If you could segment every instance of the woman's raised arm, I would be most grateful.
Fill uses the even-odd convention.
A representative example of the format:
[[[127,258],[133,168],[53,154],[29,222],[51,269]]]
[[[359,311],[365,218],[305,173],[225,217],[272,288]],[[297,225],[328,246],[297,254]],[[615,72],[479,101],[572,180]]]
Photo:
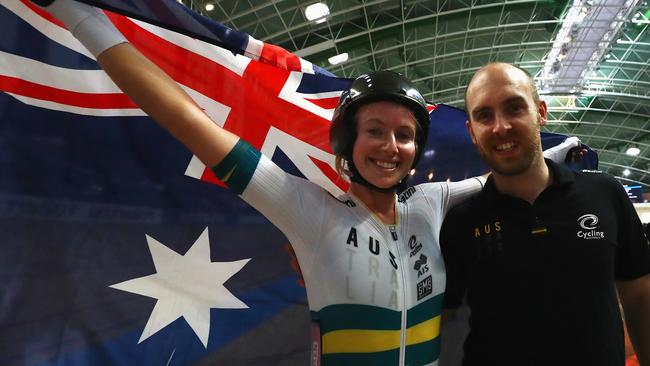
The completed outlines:
[[[212,121],[181,87],[164,72],[128,43],[101,11],[88,5],[69,0],[58,0],[45,8],[62,21],[66,26],[96,57],[100,65],[123,92],[129,96],[137,105],[190,150],[208,167],[213,167],[225,157],[238,141],[239,137],[222,128]]]
[[[214,123],[192,99],[179,86],[175,81],[128,43],[121,43],[102,52],[97,59],[101,66],[118,86],[123,91],[143,110],[189,149],[208,167],[213,167],[223,159],[238,141],[238,137]]]

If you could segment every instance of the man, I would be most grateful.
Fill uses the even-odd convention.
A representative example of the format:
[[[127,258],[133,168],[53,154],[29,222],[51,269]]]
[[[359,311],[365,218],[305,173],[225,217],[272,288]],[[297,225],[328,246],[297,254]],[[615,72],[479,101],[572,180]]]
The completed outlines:
[[[642,366],[650,365],[650,249],[639,219],[622,186],[611,176],[598,172],[573,173],[565,167],[543,159],[539,133],[547,118],[547,105],[540,100],[530,75],[525,71],[509,64],[493,63],[481,68],[471,80],[466,91],[467,127],[473,142],[493,172],[481,193],[449,212],[442,229],[441,244],[447,271],[446,308],[458,308],[466,292],[471,313],[469,334],[465,342],[463,365],[584,365],[623,366],[625,361],[623,329],[618,303],[620,298],[629,332]]]

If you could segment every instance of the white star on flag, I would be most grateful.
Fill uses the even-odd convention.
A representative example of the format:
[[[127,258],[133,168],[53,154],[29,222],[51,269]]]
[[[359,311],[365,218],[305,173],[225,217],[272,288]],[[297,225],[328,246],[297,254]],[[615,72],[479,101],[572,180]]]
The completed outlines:
[[[210,308],[232,309],[249,308],[222,285],[232,276],[241,270],[251,258],[230,262],[211,262],[208,227],[202,233],[185,255],[180,255],[146,234],[147,241],[157,273],[115,284],[108,287],[158,299],[138,342],[140,343],[182,316],[186,321],[206,348],[210,330]]]

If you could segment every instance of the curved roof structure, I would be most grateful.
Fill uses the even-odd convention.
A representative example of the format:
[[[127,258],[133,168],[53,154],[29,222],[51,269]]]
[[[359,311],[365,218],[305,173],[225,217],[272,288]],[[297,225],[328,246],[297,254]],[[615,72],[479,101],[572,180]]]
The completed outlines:
[[[463,94],[469,78],[481,66],[494,60],[517,64],[534,75],[543,96],[549,105],[549,121],[546,131],[578,136],[599,153],[601,169],[615,175],[625,184],[650,185],[650,6],[644,0],[551,0],[541,1],[519,0],[427,0],[324,0],[330,14],[318,20],[307,20],[304,10],[315,1],[284,0],[280,1],[254,0],[192,0],[191,7],[233,28],[244,31],[261,40],[283,47],[340,76],[354,77],[370,70],[389,69],[400,72],[415,82],[429,101],[464,108]],[[333,66],[328,58],[347,52],[348,60]],[[625,153],[630,148],[638,148],[639,154],[634,156]],[[211,12],[205,9],[206,4],[214,4]]]

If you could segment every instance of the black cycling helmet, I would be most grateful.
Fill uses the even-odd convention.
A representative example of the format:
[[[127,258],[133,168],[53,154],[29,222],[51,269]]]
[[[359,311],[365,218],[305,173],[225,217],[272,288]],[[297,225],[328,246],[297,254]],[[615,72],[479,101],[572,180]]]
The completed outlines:
[[[368,74],[362,75],[354,80],[348,89],[342,93],[334,113],[330,130],[330,144],[334,153],[344,157],[355,176],[359,175],[352,161],[352,150],[357,136],[356,123],[356,113],[361,106],[372,102],[383,101],[390,101],[407,106],[414,114],[418,127],[415,138],[416,146],[416,154],[411,168],[415,167],[420,158],[427,139],[430,120],[426,102],[418,90],[414,88],[410,82],[398,73],[391,71],[379,71]],[[364,184],[377,188],[362,179]],[[351,177],[356,182],[359,177]]]

